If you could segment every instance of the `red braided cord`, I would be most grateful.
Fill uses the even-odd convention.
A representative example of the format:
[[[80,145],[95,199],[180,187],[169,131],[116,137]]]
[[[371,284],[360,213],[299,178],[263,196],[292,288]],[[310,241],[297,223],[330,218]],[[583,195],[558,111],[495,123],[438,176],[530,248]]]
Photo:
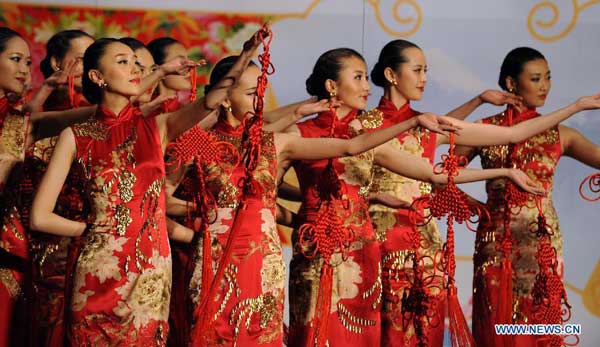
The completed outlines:
[[[189,97],[189,101],[192,102],[196,101],[197,97],[197,72],[196,67],[193,67],[190,71],[190,76],[191,88]]]
[[[68,87],[68,95],[71,107],[73,108],[78,107],[77,102],[75,99],[75,95],[76,95],[74,83],[75,77],[74,75],[70,75],[67,77]]]

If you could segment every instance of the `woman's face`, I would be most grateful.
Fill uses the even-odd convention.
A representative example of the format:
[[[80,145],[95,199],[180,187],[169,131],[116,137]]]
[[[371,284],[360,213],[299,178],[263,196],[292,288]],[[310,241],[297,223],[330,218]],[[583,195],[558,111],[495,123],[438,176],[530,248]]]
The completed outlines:
[[[254,112],[254,97],[256,93],[257,85],[257,80],[261,72],[258,67],[254,65],[250,65],[242,74],[237,84],[231,91],[229,102],[231,106],[233,115],[237,120],[242,121],[248,112]]]
[[[523,70],[517,79],[516,84],[511,78],[507,82],[508,89],[513,88],[515,93],[523,98],[524,105],[529,108],[534,108],[541,107],[544,105],[551,88],[551,73],[547,61],[543,59],[538,59],[527,62],[523,67]]]
[[[150,52],[145,48],[139,48],[134,52],[137,58],[137,63],[139,67],[142,79],[146,77],[156,70],[158,67],[154,62],[154,60]],[[149,102],[151,99],[158,82],[134,100],[142,104]]]
[[[81,77],[83,73],[83,58],[85,51],[94,41],[92,38],[85,36],[81,36],[70,41],[70,47],[68,51],[63,58],[58,64],[57,68],[64,69],[67,63],[71,61],[75,61],[76,65],[73,73],[75,78],[74,81],[74,85],[77,89],[81,90]]]
[[[370,94],[370,85],[368,79],[367,67],[364,61],[357,57],[349,57],[342,60],[342,68],[339,73],[338,80],[332,83],[328,90],[330,92],[335,92],[337,99],[343,103],[338,112],[343,112],[344,109],[354,109],[363,110],[367,108],[368,97]]]
[[[31,58],[29,48],[25,40],[19,37],[14,37],[6,42],[6,48],[0,55],[0,92],[2,96],[8,93],[22,94],[31,78]]]
[[[425,57],[421,49],[413,47],[404,49],[402,53],[407,61],[399,66],[395,71],[387,67],[386,78],[391,83],[392,93],[398,93],[400,96],[408,101],[417,100],[421,100],[424,92],[427,81],[426,72],[427,74],[427,66]],[[392,83],[394,80],[396,84]]]
[[[113,42],[107,46],[103,56],[100,58],[98,70],[89,70],[91,80],[95,83],[100,83],[105,82],[107,85],[105,89],[107,92],[121,95],[129,98],[130,97],[138,95],[140,91],[141,72],[136,62],[136,57],[133,51],[127,45],[117,42]]]
[[[188,73],[184,75],[170,75],[166,76],[163,80],[164,86],[170,89],[178,91],[191,90],[191,82]],[[174,43],[166,47],[165,63],[169,61],[176,58],[188,58],[187,52],[184,46],[178,43]]]

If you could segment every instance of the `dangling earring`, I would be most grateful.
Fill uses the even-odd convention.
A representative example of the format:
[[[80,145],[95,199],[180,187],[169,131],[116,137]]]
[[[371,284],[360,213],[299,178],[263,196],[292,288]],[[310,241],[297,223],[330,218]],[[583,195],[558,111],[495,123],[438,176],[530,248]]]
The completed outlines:
[[[515,89],[512,87],[511,86],[508,90],[508,92],[514,94]]]
[[[226,112],[231,113],[232,111],[232,107],[230,106],[228,106],[225,108]]]
[[[101,81],[103,82],[98,83],[98,86],[103,89],[105,89],[107,87],[107,83],[105,81]]]
[[[330,98],[334,98],[338,95],[337,94],[335,91],[331,91],[333,92],[330,92]]]

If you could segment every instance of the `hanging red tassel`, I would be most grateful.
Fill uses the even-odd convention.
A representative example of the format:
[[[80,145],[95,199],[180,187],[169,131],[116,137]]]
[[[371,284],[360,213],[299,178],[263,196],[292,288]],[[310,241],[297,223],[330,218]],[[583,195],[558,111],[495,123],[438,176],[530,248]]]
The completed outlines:
[[[452,347],[474,347],[475,343],[459,303],[455,281],[456,261],[454,251],[454,230],[453,226],[455,219],[458,223],[469,222],[474,213],[481,213],[480,209],[470,206],[468,198],[465,193],[461,192],[454,183],[454,178],[458,173],[459,169],[464,167],[467,162],[465,158],[455,155],[455,136],[452,132],[449,137],[450,141],[449,154],[442,156],[443,161],[434,168],[437,174],[443,173],[448,175],[448,184],[439,191],[435,191],[428,197],[431,215],[437,218],[447,216],[447,239],[444,249],[444,257],[447,280],[447,314],[449,318]],[[423,205],[423,201],[417,204]]]
[[[76,100],[76,96],[77,94],[75,90],[75,85],[74,80],[75,82],[75,76],[70,74],[67,78],[68,88],[68,95],[71,108],[75,108],[78,107],[78,100]]]
[[[244,132],[240,151],[243,155],[240,160],[245,169],[245,175],[238,184],[242,187],[242,195],[233,218],[233,227],[229,234],[222,258],[212,279],[203,289],[204,293],[194,313],[195,321],[191,340],[200,345],[207,335],[212,333],[213,316],[215,311],[214,303],[211,299],[219,288],[224,277],[227,266],[231,263],[234,251],[240,252],[246,249],[245,245],[240,245],[239,242],[244,240],[243,229],[243,222],[238,219],[240,209],[245,208],[247,198],[261,193],[260,192],[253,176],[259,160],[261,151],[262,135],[264,96],[267,85],[267,75],[274,73],[274,69],[270,61],[270,45],[273,35],[266,25],[262,29],[269,34],[260,36],[264,49],[263,53],[258,57],[261,64],[261,74],[258,79],[257,90],[254,99],[255,112],[244,120]]]
[[[530,231],[535,233],[539,240],[536,257],[538,261],[539,271],[536,276],[533,288],[531,293],[533,301],[533,324],[563,324],[571,317],[571,307],[568,303],[566,291],[559,273],[556,249],[551,245],[551,238],[554,232],[551,226],[547,224],[542,208],[541,198],[537,198],[536,203],[538,210],[538,219],[529,226]],[[548,335],[542,339],[551,347],[559,347],[565,345],[565,336],[557,335]],[[573,345],[577,344],[578,340],[577,336],[575,336],[576,341]]]
[[[585,200],[590,202],[594,202],[600,200],[600,173],[595,173],[585,178],[580,185],[579,190],[581,197]],[[597,195],[596,197],[588,195],[585,190],[586,185],[588,191],[592,194]]]
[[[196,101],[197,97],[197,72],[196,67],[192,67],[190,71],[190,76],[191,88],[190,92],[189,101],[192,102]]]

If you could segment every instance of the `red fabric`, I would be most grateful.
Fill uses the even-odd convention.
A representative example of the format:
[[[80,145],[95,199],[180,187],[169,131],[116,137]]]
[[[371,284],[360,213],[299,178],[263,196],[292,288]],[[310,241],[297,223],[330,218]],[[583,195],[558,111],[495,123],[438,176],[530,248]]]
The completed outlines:
[[[378,266],[380,257],[379,243],[375,241],[374,232],[367,211],[367,205],[363,197],[358,194],[362,184],[366,184],[370,175],[370,170],[360,171],[349,171],[356,163],[369,160],[368,156],[359,156],[341,159],[333,159],[333,166],[338,175],[341,186],[341,206],[335,210],[343,222],[344,228],[348,228],[355,237],[347,242],[353,244],[343,255],[337,250],[333,257],[332,265],[333,269],[332,280],[331,311],[327,318],[327,338],[329,346],[370,345],[375,341],[379,342],[381,332],[379,299],[381,292],[380,280],[381,270]],[[304,255],[310,253],[299,239],[299,231],[295,230],[293,236],[294,255],[290,267],[290,327],[289,346],[312,345],[313,341],[308,341],[315,333],[316,327],[311,325],[319,289],[319,279],[321,255],[311,260]],[[302,224],[307,223],[314,224],[318,216],[321,203],[319,185],[323,173],[329,160],[317,160],[315,161],[299,161],[294,164],[304,201],[298,216]],[[297,124],[302,136],[311,138],[324,137],[348,138],[357,135],[357,131],[350,124],[356,117],[359,111],[353,111],[342,119],[334,119],[335,113],[329,111],[319,114],[316,118]],[[368,168],[372,164],[367,162]],[[348,159],[351,163],[345,164]]]
[[[499,336],[495,334],[494,324],[505,322],[522,324],[529,323],[544,323],[535,319],[536,306],[532,298],[534,283],[548,273],[540,273],[538,251],[546,240],[537,235],[538,216],[547,219],[550,227],[558,229],[558,220],[552,204],[552,188],[554,171],[561,155],[561,146],[558,128],[554,127],[521,143],[509,147],[501,146],[485,147],[479,150],[483,168],[516,167],[527,173],[530,177],[546,189],[549,195],[541,199],[544,210],[541,214],[532,198],[515,188],[513,184],[499,180],[491,180],[485,183],[488,194],[487,206],[490,213],[490,221],[483,220],[478,227],[474,260],[474,280],[473,317],[481,317],[473,323],[473,333],[478,345],[501,345],[522,346],[547,343],[545,336]],[[539,116],[534,108],[519,113],[511,108],[502,114],[484,119],[484,123],[506,126],[524,121]],[[555,254],[554,278],[562,278],[562,267]],[[552,236],[551,248],[561,243],[558,231]]]
[[[442,245],[429,243],[431,235],[425,235],[427,242],[422,239],[420,221],[411,221],[411,210],[399,208],[394,213],[371,209],[371,217],[376,227],[381,217],[381,224],[386,225],[385,238],[382,243],[383,291],[382,330],[382,346],[390,347],[397,346],[416,346],[423,340],[429,346],[441,346],[443,342],[444,328],[445,292],[442,287],[443,278],[437,266],[436,249]],[[391,100],[382,97],[376,110],[383,112],[383,121],[378,130],[405,121],[422,113],[414,110],[408,102],[398,109]],[[437,134],[427,131],[417,135],[409,130],[397,136],[398,143],[403,145],[416,139],[416,144],[422,152],[421,156],[433,164],[435,157]],[[386,220],[391,217],[395,222],[393,226],[387,227]],[[423,215],[424,211],[418,206],[413,206],[417,213]],[[415,252],[406,259],[400,259],[410,251]],[[437,228],[431,227],[430,232],[437,232]],[[419,246],[420,250],[415,249],[415,244]],[[403,177],[403,182],[410,181]],[[379,182],[374,181],[374,188]],[[407,195],[402,198],[413,198]],[[435,220],[427,222],[433,224]]]
[[[106,345],[165,346],[168,329],[168,315],[171,286],[171,258],[165,219],[164,174],[164,163],[160,138],[155,118],[144,118],[139,109],[128,105],[117,115],[100,105],[95,119],[72,127],[77,148],[77,159],[81,164],[86,176],[85,197],[91,208],[87,221],[93,227],[86,236],[74,272],[70,312],[69,340],[72,345]]]
[[[283,339],[283,301],[284,283],[281,275],[284,270],[280,241],[278,237],[274,216],[276,186],[275,182],[277,161],[272,133],[262,133],[261,153],[252,176],[259,188],[243,197],[240,183],[247,173],[245,167],[237,160],[207,160],[201,163],[200,170],[190,170],[176,193],[178,197],[189,200],[197,193],[189,182],[198,180],[203,174],[208,194],[218,200],[217,209],[210,210],[211,222],[208,228],[210,239],[199,237],[193,264],[188,294],[194,310],[194,325],[191,336],[190,346],[281,346]],[[243,127],[234,128],[221,119],[210,132],[211,136],[236,147],[239,152],[241,147]],[[207,288],[204,246],[208,241],[211,246],[210,280]],[[194,215],[183,222],[193,229]],[[219,269],[224,269],[223,281],[217,282]],[[235,207],[235,203],[243,203],[241,207]],[[244,325],[248,318],[249,326]]]

